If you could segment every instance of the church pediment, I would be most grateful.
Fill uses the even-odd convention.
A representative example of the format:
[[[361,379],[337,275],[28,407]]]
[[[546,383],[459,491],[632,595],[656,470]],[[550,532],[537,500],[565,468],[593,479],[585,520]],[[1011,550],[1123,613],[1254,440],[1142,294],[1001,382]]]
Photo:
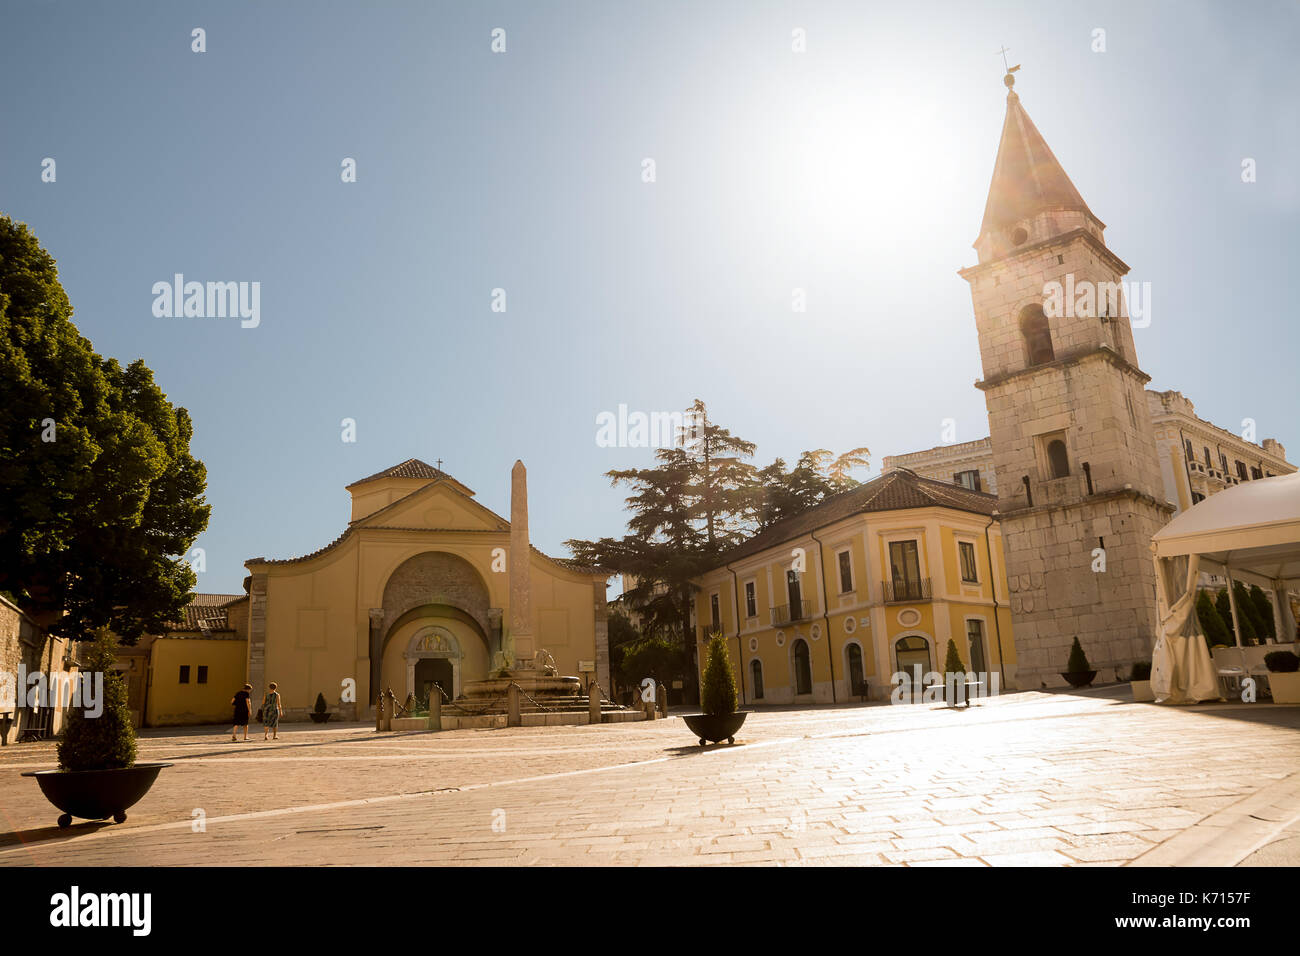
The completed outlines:
[[[452,483],[439,481],[426,486],[356,522],[357,527],[395,527],[426,530],[508,531],[508,522],[457,490]]]

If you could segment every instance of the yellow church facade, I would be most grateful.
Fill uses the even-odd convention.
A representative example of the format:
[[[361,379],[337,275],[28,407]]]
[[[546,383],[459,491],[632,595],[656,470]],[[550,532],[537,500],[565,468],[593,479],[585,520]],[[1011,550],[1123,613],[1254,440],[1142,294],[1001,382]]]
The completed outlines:
[[[724,562],[695,580],[696,655],[702,669],[709,635],[723,634],[737,675],[737,690],[744,705],[826,703],[889,699],[894,687],[894,675],[904,671],[913,677],[942,669],[949,640],[955,641],[967,669],[995,675],[1002,689],[1014,687],[1016,662],[1001,536],[993,496],[898,469],[829,499],[803,513],[771,526],[724,556]]]
[[[332,712],[357,720],[371,714],[377,694],[391,688],[399,700],[412,693],[423,699],[436,683],[449,698],[459,697],[466,682],[487,678],[509,644],[511,523],[475,500],[473,491],[440,470],[414,458],[349,485],[352,517],[343,533],[329,545],[303,557],[284,560],[252,559],[246,562],[249,578],[247,674],[258,702],[270,682],[278,683],[288,719],[304,717],[320,693]],[[549,652],[561,674],[580,676],[609,688],[606,618],[606,572],[548,556],[527,547],[531,593],[528,609],[533,647]]]

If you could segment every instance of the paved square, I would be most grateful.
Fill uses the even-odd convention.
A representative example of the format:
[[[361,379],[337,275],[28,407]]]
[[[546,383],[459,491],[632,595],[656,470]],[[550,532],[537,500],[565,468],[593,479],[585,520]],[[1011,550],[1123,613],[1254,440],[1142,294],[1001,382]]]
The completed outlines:
[[[277,742],[233,742],[216,728],[188,728],[171,737],[150,730],[141,738],[139,759],[174,761],[123,825],[79,821],[64,832],[53,826],[57,812],[20,771],[54,766],[53,744],[12,746],[0,752],[0,865],[512,864],[602,865],[679,864],[1065,865],[1295,863],[1300,856],[1300,709],[1263,703],[1172,708],[1130,703],[1126,685],[1081,693],[1014,693],[962,711],[923,705],[766,710],[751,714],[735,746],[698,747],[680,719],[635,724],[377,735],[369,726],[288,725]]]

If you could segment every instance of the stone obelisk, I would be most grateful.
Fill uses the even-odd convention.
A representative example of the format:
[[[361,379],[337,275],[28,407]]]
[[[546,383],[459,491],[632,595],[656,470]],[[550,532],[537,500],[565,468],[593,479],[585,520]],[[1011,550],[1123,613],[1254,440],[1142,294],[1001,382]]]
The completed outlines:
[[[510,601],[510,643],[513,647],[514,657],[513,666],[519,668],[531,666],[534,650],[532,630],[530,575],[530,557],[526,471],[523,461],[516,460],[512,472],[509,569]]]

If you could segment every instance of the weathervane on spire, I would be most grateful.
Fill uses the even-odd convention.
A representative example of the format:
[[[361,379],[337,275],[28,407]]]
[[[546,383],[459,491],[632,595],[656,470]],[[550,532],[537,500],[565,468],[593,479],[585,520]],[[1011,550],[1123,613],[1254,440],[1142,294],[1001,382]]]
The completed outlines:
[[[998,52],[1002,57],[1004,61],[1004,67],[1007,71],[1003,79],[1004,83],[1009,90],[1013,89],[1015,79],[1013,74],[1020,69],[1020,65],[1010,66],[1006,57],[1006,53],[1010,51],[1004,45]]]

